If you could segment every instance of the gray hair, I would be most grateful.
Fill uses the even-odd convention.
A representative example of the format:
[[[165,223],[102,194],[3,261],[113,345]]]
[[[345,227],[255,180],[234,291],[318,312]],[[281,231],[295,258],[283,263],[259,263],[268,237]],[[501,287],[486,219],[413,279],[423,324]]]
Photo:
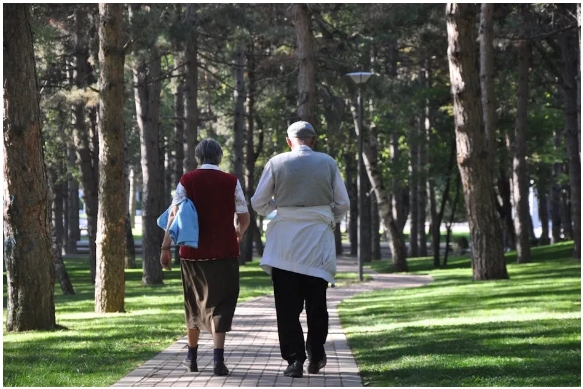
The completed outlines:
[[[199,165],[202,164],[206,164],[219,165],[222,159],[223,153],[221,146],[213,139],[209,138],[203,140],[199,142],[195,149],[195,157]]]

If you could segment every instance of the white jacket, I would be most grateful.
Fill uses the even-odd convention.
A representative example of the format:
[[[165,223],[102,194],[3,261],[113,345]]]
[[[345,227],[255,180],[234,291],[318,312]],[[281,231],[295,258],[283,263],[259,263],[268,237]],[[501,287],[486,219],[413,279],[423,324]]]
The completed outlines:
[[[271,275],[272,267],[321,278],[333,284],[336,271],[336,253],[334,231],[335,224],[334,215],[330,206],[318,206],[314,207],[277,207],[277,215],[269,222],[266,232],[266,245],[260,265],[262,269]]]

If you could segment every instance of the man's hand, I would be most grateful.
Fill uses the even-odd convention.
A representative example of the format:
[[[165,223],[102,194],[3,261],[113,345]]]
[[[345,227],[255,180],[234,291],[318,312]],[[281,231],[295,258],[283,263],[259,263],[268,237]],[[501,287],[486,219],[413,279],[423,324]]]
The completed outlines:
[[[172,270],[170,266],[172,259],[171,250],[163,250],[165,249],[161,250],[160,258],[160,262],[164,270]]]

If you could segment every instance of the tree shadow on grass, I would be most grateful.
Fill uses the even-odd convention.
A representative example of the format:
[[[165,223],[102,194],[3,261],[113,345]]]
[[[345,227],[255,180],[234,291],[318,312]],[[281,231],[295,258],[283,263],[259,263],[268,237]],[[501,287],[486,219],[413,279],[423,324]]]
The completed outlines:
[[[580,332],[580,319],[563,320],[535,320],[457,325],[400,328],[377,335],[366,334],[350,336],[350,344],[357,350],[357,359],[365,368],[360,370],[363,378],[373,386],[580,386],[581,356],[580,338],[575,335]],[[573,331],[571,336],[565,336],[565,326]],[[384,368],[366,368],[383,362]]]

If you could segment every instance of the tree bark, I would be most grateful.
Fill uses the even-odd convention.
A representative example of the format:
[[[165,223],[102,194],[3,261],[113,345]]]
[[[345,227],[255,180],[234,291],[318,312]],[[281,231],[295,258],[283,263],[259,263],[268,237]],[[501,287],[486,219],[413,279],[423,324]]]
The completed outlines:
[[[173,189],[178,183],[184,173],[184,138],[185,128],[184,79],[183,72],[184,63],[182,54],[175,55],[175,66],[178,70],[178,76],[172,80],[174,119],[174,157],[175,161],[174,170],[174,178]],[[180,267],[180,262],[179,247],[176,247],[174,254],[174,264]],[[175,48],[178,53],[179,44],[175,42]]]
[[[458,155],[457,159],[461,177],[471,236],[473,280],[507,279],[508,275],[503,252],[501,228],[494,202],[494,194],[492,190],[492,172],[487,163],[486,137],[482,130],[482,115],[479,98],[479,81],[476,68],[475,47],[475,6],[471,4],[447,3],[446,16],[448,36],[448,55],[454,110],[454,117]]]
[[[75,293],[68,274],[62,257],[63,251],[63,242],[65,241],[64,214],[64,194],[67,190],[63,180],[64,171],[56,169],[48,169],[48,174],[50,181],[50,185],[52,188],[52,237],[52,243],[54,254],[55,272],[56,278],[59,282],[62,291],[64,295],[75,295]]]
[[[66,207],[67,227],[66,231],[67,237],[67,241],[65,249],[65,254],[73,254],[77,253],[77,241],[80,240],[80,229],[79,210],[80,206],[79,191],[79,181],[69,173],[67,176],[67,202]],[[69,170],[72,170],[75,164],[76,158],[76,154],[74,146],[70,145],[67,150]]]
[[[238,179],[241,185],[245,184],[243,169],[244,146],[245,140],[245,80],[244,74],[245,72],[245,54],[243,46],[239,46],[235,53],[234,67],[235,85],[233,97],[234,105],[233,140],[233,173]]]
[[[528,198],[529,190],[529,186],[526,159],[526,141],[528,109],[529,89],[529,71],[531,50],[530,45],[525,38],[518,43],[518,54],[519,60],[518,69],[517,92],[517,113],[514,138],[512,143],[513,155],[513,162],[512,191],[514,224],[517,237],[517,263],[527,263],[531,262],[530,237],[529,231],[530,225],[530,218]]]
[[[123,5],[99,3],[100,20],[99,25],[100,102],[99,109],[99,141],[100,145],[99,164],[99,202],[97,241],[97,268],[95,288],[95,313],[124,312],[125,282],[124,268],[126,247],[126,229],[127,203],[125,187],[125,178],[124,123],[123,116],[124,96]]]
[[[484,129],[486,134],[487,150],[488,154],[489,166],[494,167],[495,160],[496,138],[496,115],[495,110],[496,106],[494,86],[494,67],[493,44],[493,18],[494,4],[490,3],[482,3],[481,6],[479,31],[480,53],[480,72],[481,100],[483,112]]]
[[[357,256],[358,244],[358,226],[357,222],[358,214],[358,201],[356,179],[356,171],[355,156],[354,152],[349,152],[345,154],[344,162],[345,160],[345,173],[347,190],[350,201],[350,207],[347,226],[350,245],[350,256]]]
[[[401,151],[399,148],[399,139],[400,135],[396,128],[390,133],[391,141],[389,148],[390,148],[390,162],[392,167],[396,169],[391,169],[392,207],[393,216],[397,224],[398,228],[402,231],[406,223],[409,212],[409,200],[408,191],[403,188],[401,179],[397,173],[401,164]]]
[[[297,112],[300,119],[310,123],[317,129],[315,113],[316,96],[315,73],[315,69],[314,38],[311,23],[312,16],[309,4],[293,4],[293,19],[296,33],[297,51],[297,57],[299,65],[298,82],[298,97]]]
[[[163,184],[160,162],[160,151],[159,128],[158,124],[159,116],[161,81],[160,82],[161,66],[161,60],[156,50],[151,50],[148,65],[143,58],[134,67],[134,93],[136,105],[136,114],[138,125],[140,129],[141,149],[141,161],[143,182],[142,203],[142,242],[143,270],[142,285],[163,284],[162,270],[159,259],[163,231],[157,226],[157,219],[162,212]]]
[[[197,57],[198,51],[198,36],[196,24],[196,3],[190,3],[186,5],[186,20],[190,28],[188,37],[184,53],[185,69],[184,97],[185,101],[185,115],[186,119],[185,134],[185,149],[184,172],[189,172],[197,168],[197,163],[194,152],[198,142],[198,126],[199,122],[198,101],[198,61]]]
[[[560,40],[563,64],[563,81],[561,85],[565,104],[564,116],[565,120],[565,142],[568,156],[571,210],[573,230],[574,248],[573,255],[576,260],[581,260],[581,178],[580,145],[580,126],[579,124],[580,106],[578,102],[579,95],[577,81],[580,77],[579,66],[580,51],[578,44],[578,39],[576,29],[562,32]]]
[[[243,239],[243,247],[241,251],[242,263],[250,262],[253,258],[253,247],[255,244],[257,253],[263,253],[263,243],[261,239],[261,234],[257,226],[257,214],[251,206],[249,200],[253,195],[255,191],[255,164],[259,155],[263,152],[264,132],[260,120],[258,120],[258,139],[257,148],[255,148],[255,105],[257,89],[256,84],[256,60],[254,52],[254,47],[252,44],[248,50],[247,59],[248,88],[247,99],[247,111],[246,115],[247,121],[246,135],[245,178],[244,186],[246,191],[246,196],[250,217],[250,222],[249,227]]]
[[[54,283],[55,274],[54,253],[51,240],[52,232],[50,221],[51,206],[47,174],[44,162],[40,125],[39,98],[31,29],[29,22],[29,4],[3,4],[4,55],[3,60],[4,82],[4,139],[3,143],[4,165],[4,255],[6,267],[7,295],[6,331],[52,330],[55,326]]]
[[[136,257],[135,242],[132,229],[130,211],[131,203],[129,199],[132,195],[132,187],[130,177],[130,160],[129,162],[128,144],[127,139],[125,139],[124,154],[124,186],[125,190],[124,213],[125,217],[124,226],[126,238],[125,239],[126,245],[125,249],[124,268],[127,269],[132,269],[136,267]]]
[[[87,223],[87,231],[89,243],[89,257],[91,281],[95,283],[96,267],[96,241],[98,206],[98,184],[99,180],[97,160],[99,151],[94,140],[95,135],[90,124],[89,129],[86,122],[86,101],[81,101],[73,105],[73,126],[74,140],[77,157],[77,164],[80,168]],[[88,85],[87,81],[91,73],[91,68],[89,62],[89,50],[87,41],[88,21],[87,15],[81,7],[75,11],[74,20],[75,52],[74,63],[74,86],[81,90],[85,89]]]
[[[419,195],[418,174],[419,169],[418,162],[418,138],[417,134],[418,130],[415,123],[411,123],[409,127],[409,182],[410,204],[410,214],[409,223],[410,227],[409,242],[409,256],[414,257],[418,257],[419,251],[418,243],[419,241],[419,227],[418,223],[419,219],[419,210],[418,193]]]

